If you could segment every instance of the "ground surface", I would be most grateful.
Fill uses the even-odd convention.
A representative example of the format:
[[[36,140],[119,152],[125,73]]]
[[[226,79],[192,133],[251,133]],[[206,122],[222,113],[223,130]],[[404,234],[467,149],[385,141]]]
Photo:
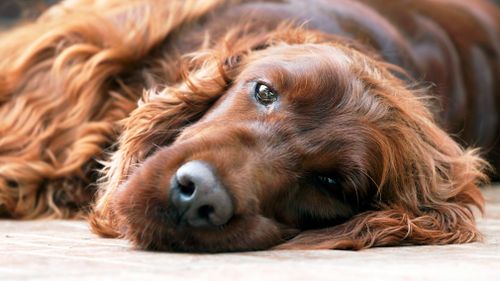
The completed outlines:
[[[487,213],[485,218],[480,220],[479,225],[486,238],[486,242],[460,245],[377,248],[358,252],[342,251],[273,251],[210,255],[190,254],[155,253],[139,251],[130,247],[126,241],[113,239],[101,239],[90,233],[84,221],[43,221],[23,222],[0,220],[0,280],[150,280],[326,280],[478,280],[500,280],[500,187],[484,190],[487,201]]]

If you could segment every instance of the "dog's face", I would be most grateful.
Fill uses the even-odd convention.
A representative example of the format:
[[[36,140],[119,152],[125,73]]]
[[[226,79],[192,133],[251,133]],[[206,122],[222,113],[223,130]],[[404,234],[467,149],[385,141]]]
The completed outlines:
[[[370,121],[371,115],[385,114],[376,107],[381,101],[370,95],[350,67],[351,59],[341,50],[331,46],[310,44],[301,46],[279,46],[254,53],[233,84],[199,121],[185,128],[174,143],[157,151],[142,165],[118,191],[115,200],[116,209],[132,223],[136,233],[132,239],[142,246],[146,242],[151,248],[196,251],[217,251],[263,249],[277,244],[305,229],[325,227],[338,224],[369,206],[368,196],[375,191],[372,181],[375,175],[378,153],[374,132],[378,129]]]
[[[397,146],[399,140],[414,137],[403,133],[416,131],[405,111],[413,105],[412,112],[426,114],[424,107],[389,74],[372,60],[357,52],[349,53],[346,48],[317,44],[298,45],[279,45],[251,53],[244,61],[236,78],[223,94],[198,121],[183,128],[174,142],[155,151],[135,170],[113,196],[112,203],[121,233],[140,247],[152,249],[184,251],[230,251],[264,249],[280,244],[306,230],[324,228],[340,224],[358,213],[374,208],[384,194],[379,188],[388,182],[389,167],[399,167],[401,172],[397,177],[404,178],[405,167],[396,159],[411,151]],[[398,88],[399,96],[381,91],[373,78]],[[394,198],[388,196],[383,203],[389,205]],[[391,191],[390,195],[397,198],[397,192]]]

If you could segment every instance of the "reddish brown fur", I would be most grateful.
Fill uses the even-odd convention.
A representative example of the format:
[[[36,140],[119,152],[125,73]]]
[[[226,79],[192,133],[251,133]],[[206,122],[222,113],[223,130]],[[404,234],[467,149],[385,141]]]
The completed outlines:
[[[489,158],[495,161],[495,142],[499,132],[498,103],[499,10],[483,1],[409,1],[403,9],[397,1],[314,1],[320,7],[314,11],[303,8],[311,2],[266,1],[257,3],[245,1],[159,1],[80,0],[64,2],[45,13],[38,21],[4,33],[0,40],[0,214],[14,218],[69,217],[86,212],[92,196],[97,193],[89,218],[93,230],[103,236],[124,237],[144,249],[214,252],[275,248],[286,249],[357,249],[387,245],[463,243],[480,240],[471,207],[484,208],[478,185],[487,180],[484,169],[488,166],[475,149],[463,149],[436,123],[440,122],[449,132],[461,131],[463,140],[493,150]],[[188,229],[177,226],[168,199],[170,178],[184,162],[200,159],[212,165],[234,201],[235,215],[225,226],[215,229]],[[251,92],[256,81],[268,83],[279,95],[278,103],[266,107],[254,101]],[[309,180],[312,172],[335,174],[340,183],[335,190],[322,190]],[[435,89],[413,86],[420,79],[437,84]],[[436,101],[428,98],[431,93],[440,98],[445,109],[440,115]],[[104,175],[95,190],[96,168]]]

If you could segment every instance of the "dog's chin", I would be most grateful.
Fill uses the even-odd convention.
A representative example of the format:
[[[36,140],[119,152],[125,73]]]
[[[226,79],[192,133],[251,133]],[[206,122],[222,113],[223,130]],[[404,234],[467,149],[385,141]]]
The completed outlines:
[[[122,219],[119,227],[123,236],[138,248],[145,250],[176,252],[193,252],[204,253],[233,252],[265,250],[282,243],[293,237],[297,234],[296,230],[284,227],[267,218],[256,216],[249,217],[241,216],[236,216],[224,225],[216,227],[194,228],[184,224],[179,224],[172,221],[164,220],[155,220],[152,218],[138,222],[133,223],[132,220]],[[166,218],[170,217],[170,214],[162,214]]]

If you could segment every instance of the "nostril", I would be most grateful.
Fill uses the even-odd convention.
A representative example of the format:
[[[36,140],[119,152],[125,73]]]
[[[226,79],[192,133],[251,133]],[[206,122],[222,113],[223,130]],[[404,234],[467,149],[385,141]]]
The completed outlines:
[[[215,212],[215,210],[213,206],[209,205],[204,205],[200,207],[197,212],[199,217],[208,220],[210,220],[210,215]]]
[[[193,195],[195,191],[195,185],[193,182],[189,181],[187,183],[183,184],[179,182],[179,190],[182,196],[186,197],[190,198],[189,197],[193,196]]]

